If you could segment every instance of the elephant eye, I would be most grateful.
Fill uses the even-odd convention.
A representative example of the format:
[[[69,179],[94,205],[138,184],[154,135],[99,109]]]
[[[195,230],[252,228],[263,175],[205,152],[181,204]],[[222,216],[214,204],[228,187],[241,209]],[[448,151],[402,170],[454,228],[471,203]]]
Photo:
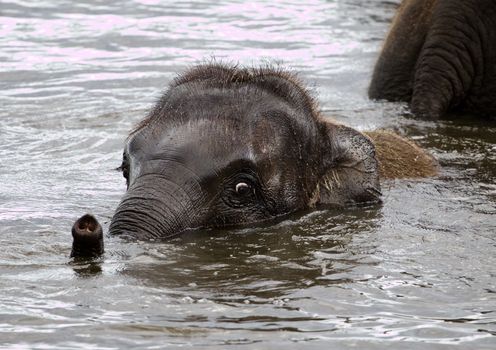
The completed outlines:
[[[236,193],[241,196],[244,196],[249,194],[253,192],[253,190],[252,186],[251,186],[245,182],[240,182],[236,184],[235,189]]]
[[[262,193],[259,191],[260,187],[256,177],[248,173],[244,172],[244,173],[236,175],[236,178],[232,179],[226,183],[225,191],[223,193],[222,199],[227,205],[233,208],[243,208],[247,206],[255,205],[258,201],[262,199]]]

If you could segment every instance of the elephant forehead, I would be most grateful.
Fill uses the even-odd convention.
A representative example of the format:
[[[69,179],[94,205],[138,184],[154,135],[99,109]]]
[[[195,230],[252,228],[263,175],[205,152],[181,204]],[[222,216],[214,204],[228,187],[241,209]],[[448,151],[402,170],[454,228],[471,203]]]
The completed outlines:
[[[232,154],[245,157],[254,161],[268,157],[282,156],[287,154],[287,144],[299,143],[288,129],[287,124],[275,122],[266,118],[258,118],[254,120],[226,119],[220,118],[218,119],[198,119],[175,125],[170,125],[162,130],[159,126],[151,130],[145,130],[130,141],[128,147],[129,153],[145,158],[157,156],[173,152],[184,157],[191,155],[196,156],[200,155],[212,160],[225,158]]]

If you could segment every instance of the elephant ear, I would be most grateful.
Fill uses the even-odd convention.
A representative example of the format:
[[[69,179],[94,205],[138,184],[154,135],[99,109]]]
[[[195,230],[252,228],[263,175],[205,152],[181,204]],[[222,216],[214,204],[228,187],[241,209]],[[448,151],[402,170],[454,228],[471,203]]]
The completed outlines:
[[[347,206],[368,203],[376,203],[381,202],[381,198],[379,175],[379,165],[376,158],[374,145],[370,138],[355,129],[325,120],[320,120],[324,131],[326,149],[323,158],[324,172],[317,185],[313,198],[313,203],[342,206]]]

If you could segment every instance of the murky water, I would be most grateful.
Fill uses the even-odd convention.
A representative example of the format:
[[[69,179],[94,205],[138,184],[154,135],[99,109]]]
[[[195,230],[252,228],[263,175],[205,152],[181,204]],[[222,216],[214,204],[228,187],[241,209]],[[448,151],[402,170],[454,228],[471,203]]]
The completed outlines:
[[[425,122],[403,115],[404,106],[369,102],[365,94],[372,66],[398,1],[362,1],[358,0],[250,2],[222,1],[44,1],[0,0],[0,347],[9,349],[94,348],[202,348],[299,349],[304,348],[431,349],[445,348],[496,349],[496,123],[468,117]],[[413,138],[436,155],[442,164],[442,174],[437,178],[418,181],[397,181],[384,184],[385,204],[379,208],[303,213],[269,227],[217,232],[209,231],[164,243],[127,243],[115,238],[107,239],[105,258],[92,264],[70,263],[70,226],[78,216],[92,211],[106,226],[125,188],[124,179],[116,170],[127,131],[141,118],[178,71],[209,58],[246,64],[278,61],[298,72],[313,88],[326,114],[360,129],[393,128]]]

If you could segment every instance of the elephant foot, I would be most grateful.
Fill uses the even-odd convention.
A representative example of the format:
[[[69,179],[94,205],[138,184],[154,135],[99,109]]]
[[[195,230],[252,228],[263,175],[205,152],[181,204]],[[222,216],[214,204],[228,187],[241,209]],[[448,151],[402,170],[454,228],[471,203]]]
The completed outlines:
[[[80,258],[88,258],[97,257],[104,253],[103,232],[102,227],[93,215],[86,214],[77,220],[74,224],[72,228],[73,243],[70,257]]]

